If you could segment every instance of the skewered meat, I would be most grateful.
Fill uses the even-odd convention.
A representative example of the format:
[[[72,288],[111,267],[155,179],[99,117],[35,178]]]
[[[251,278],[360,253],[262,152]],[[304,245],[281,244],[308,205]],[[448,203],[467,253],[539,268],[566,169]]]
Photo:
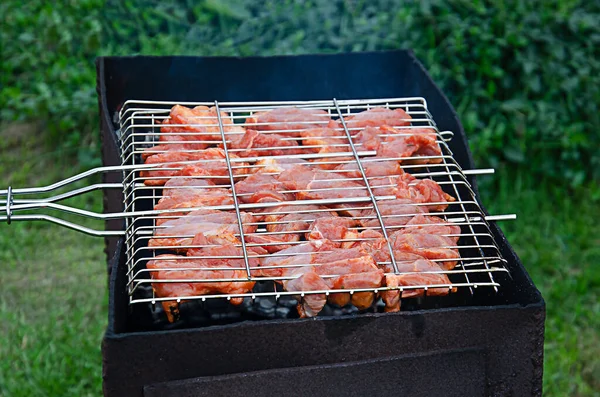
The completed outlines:
[[[437,142],[437,136],[434,129],[428,128],[407,128],[397,129],[385,125],[378,128],[372,127],[367,127],[359,132],[353,137],[353,141],[359,150],[375,150],[377,153],[377,157],[393,159],[408,164],[433,164],[442,162],[442,158],[427,158],[423,159],[411,157],[428,156],[441,156],[442,152]]]
[[[366,176],[370,178],[372,177],[393,176],[402,174],[404,172],[397,161],[386,160],[372,161],[367,161],[361,160],[361,164]],[[338,166],[334,169],[348,178],[362,178],[362,174],[355,160]],[[361,180],[356,182],[362,182]]]
[[[264,249],[270,252],[276,252],[290,247],[291,245],[285,243],[295,242],[299,241],[302,235],[306,233],[312,221],[316,219],[323,218],[331,219],[336,213],[325,211],[319,211],[326,207],[311,205],[286,205],[280,207],[265,209],[265,213],[270,214],[265,216],[265,220],[267,233],[255,233],[246,236],[246,242],[262,245]],[[270,215],[274,212],[281,212],[281,215]]]
[[[430,179],[418,179],[407,173],[398,176],[397,190],[395,192],[396,197],[400,199],[408,199],[416,203],[435,203],[426,207],[431,211],[443,211],[447,208],[449,204],[455,201],[455,198],[443,191],[439,184]]]
[[[257,161],[252,169],[252,172],[258,173],[279,174],[284,171],[292,168],[298,165],[305,165],[309,163],[304,160],[296,158],[284,158],[280,157],[278,158],[269,158],[261,159]]]
[[[173,255],[160,255],[146,264],[151,273],[152,280],[202,280],[225,279],[237,279],[241,281],[223,281],[193,282],[169,283],[153,282],[152,287],[157,297],[167,297],[196,296],[211,294],[239,294],[249,292],[253,287],[255,282],[244,280],[247,276],[246,272],[242,270],[207,270],[207,265],[203,259],[189,259],[183,256]],[[163,301],[162,304],[169,321],[172,322],[178,318],[178,306],[175,301]],[[239,298],[230,300],[234,304],[240,304]]]
[[[384,275],[382,270],[379,269],[371,271],[356,273],[346,274],[331,280],[334,282],[329,282],[331,289],[351,289],[377,288],[381,286]],[[330,295],[328,301],[341,307],[351,303],[360,310],[366,309],[372,306],[375,296],[374,292],[366,291],[359,291],[352,294],[346,293],[334,293]]]
[[[283,285],[286,290],[291,292],[298,291],[325,291],[329,289],[328,284],[312,268],[308,267],[294,270],[290,272],[290,276],[299,276],[290,280],[284,280]],[[298,312],[301,318],[312,317],[316,316],[323,308],[327,301],[327,297],[324,293],[315,294],[308,293],[303,297],[297,306]]]
[[[444,270],[438,264],[423,258],[408,260],[401,260],[395,259],[399,272],[404,274],[391,274],[389,273],[385,275],[385,284],[389,287],[429,285],[449,285],[451,283],[447,275],[443,273],[425,273],[428,272],[441,272]],[[406,289],[401,294],[399,290],[389,290],[382,293],[382,298],[386,306],[384,310],[387,312],[396,312],[400,310],[400,296],[407,298],[421,296],[425,293],[424,289]],[[450,292],[448,288],[443,288],[428,288],[427,295],[434,296],[446,295]],[[452,292],[457,290],[453,287]]]
[[[383,271],[377,268],[371,256],[361,248],[345,249],[333,248],[331,243],[326,240],[315,240],[308,243],[298,245],[279,252],[276,256],[261,258],[261,266],[266,267],[271,266],[275,268],[264,268],[263,274],[275,277],[281,276],[296,277],[293,282],[283,282],[284,287],[289,291],[310,291],[327,290],[333,288],[376,288],[380,286],[383,278]],[[335,293],[330,296],[330,301],[335,304],[344,305],[350,301],[362,310],[373,304],[374,292],[359,292],[350,297],[349,293]],[[321,294],[308,294],[298,307],[299,314],[304,317],[317,315],[326,302],[325,295]]]
[[[399,108],[393,110],[379,107],[375,108],[345,117],[345,121],[347,128],[358,128],[370,126],[373,127],[377,127],[385,125],[392,126],[409,126],[412,118],[403,110]]]
[[[349,228],[356,226],[356,221],[350,218],[342,217],[334,217],[330,216],[328,217],[318,218],[310,224],[309,230],[306,234],[306,240],[319,240],[326,239],[331,241],[336,247],[340,247],[343,242],[341,241],[355,235]]]
[[[240,294],[250,292],[256,282],[247,280],[247,272],[243,258],[243,252],[239,246],[239,242],[233,235],[209,236],[198,234],[193,239],[193,245],[212,245],[201,248],[190,249],[187,255],[195,258],[188,258],[176,255],[160,255],[147,263],[147,267],[151,272],[151,279],[156,280],[190,280],[190,282],[174,283],[167,283],[153,282],[152,287],[157,297],[163,298],[167,297],[198,296],[210,294]],[[169,321],[173,322],[178,316],[178,306],[175,301],[163,301],[162,304]],[[260,251],[251,251],[248,258],[250,267],[254,267],[258,265],[257,255],[265,253]],[[233,297],[230,302],[235,305],[243,303],[243,297]],[[235,279],[240,281],[191,281],[194,280],[214,280],[216,279]],[[208,257],[222,256],[227,258],[214,259],[210,258],[203,258],[203,256]]]
[[[431,216],[417,215],[411,219],[403,228],[399,230],[400,233],[415,234],[419,233],[437,235],[443,235],[449,238],[456,244],[460,236],[461,230],[460,226],[448,222],[439,217]]]
[[[233,198],[230,189],[226,189],[217,187],[211,182],[206,180],[189,178],[171,178],[165,185],[163,189],[163,196],[154,208],[156,210],[164,210],[182,208],[190,208],[208,206],[230,205],[233,204]],[[157,218],[156,225],[159,226],[173,217],[179,217],[185,214],[168,212],[162,217]]]
[[[279,134],[291,137],[299,137],[302,130],[319,127],[327,127],[332,120],[325,110],[291,107],[283,107],[263,112],[258,112],[246,119],[246,123],[251,128],[262,131],[278,131]]]
[[[344,152],[350,150],[344,129],[324,127],[326,128],[311,128],[300,131],[301,141],[303,146],[319,146],[317,147],[307,147],[306,150],[313,153],[318,153],[325,148],[333,148],[339,152]]]
[[[443,162],[442,158],[412,158],[408,159],[409,157],[430,156],[441,156],[442,152],[436,141],[437,136],[432,130],[422,129],[405,129],[401,130],[387,131],[391,134],[412,134],[408,136],[388,136],[383,139],[377,150],[377,156],[385,158],[403,158],[399,161],[409,164],[435,164]],[[381,127],[380,130],[390,129],[388,127]]]
[[[412,217],[416,215],[426,213],[428,212],[426,207],[415,205],[413,201],[408,199],[395,199],[391,200],[380,200],[376,202],[385,227],[392,229],[404,225],[409,222]],[[361,218],[360,222],[364,228],[380,228],[381,224],[374,208],[369,208],[371,209],[363,210],[360,214]]]
[[[217,184],[230,184],[229,172],[225,158],[225,152],[220,148],[209,148],[202,152],[199,156],[198,160],[204,160],[185,166],[175,175],[200,177],[204,177]],[[233,176],[240,175],[244,175],[247,173],[247,169],[243,168],[248,164],[236,162],[232,167]],[[234,154],[229,154],[230,159],[234,159],[238,157]]]
[[[416,254],[430,260],[436,260],[439,266],[447,270],[451,270],[456,266],[459,255],[458,249],[453,239],[444,236],[419,233],[408,233],[394,232],[389,237],[394,250]]]
[[[236,183],[235,186],[236,194],[242,203],[253,203],[276,202],[293,200],[294,196],[292,193],[287,193],[284,184],[279,181],[272,175],[257,173],[249,176],[243,180]]]
[[[150,239],[148,246],[157,248],[164,247],[171,247],[170,249],[177,251],[185,252],[196,234],[202,233],[206,236],[218,235],[226,233],[239,234],[239,229],[237,217],[235,213],[215,210],[205,210],[207,209],[192,212],[185,216],[164,222],[161,227],[156,229],[153,238]],[[243,230],[245,234],[252,233],[256,230],[256,225],[250,225],[254,222],[254,218],[251,214],[240,212],[243,224]]]
[[[211,148],[196,152],[188,152],[170,151],[150,156],[146,159],[145,164],[160,164],[156,169],[140,171],[140,177],[145,179],[144,184],[151,186],[158,186],[163,185],[173,176],[189,176],[202,177],[218,184],[224,184],[229,183],[229,174],[225,158],[225,154],[223,150],[219,148]],[[235,175],[244,174],[248,171],[242,167],[233,169]],[[196,163],[186,164],[182,164],[182,162],[189,162],[194,161]],[[237,156],[230,154],[230,158],[236,158]],[[240,167],[240,162],[235,164]],[[167,170],[162,168],[170,168]]]
[[[184,143],[176,143],[172,144],[162,144],[151,147],[143,150],[141,154],[141,158],[145,161],[148,157],[170,151],[184,152],[189,151],[195,151],[200,150],[206,148],[206,144]]]
[[[302,166],[298,166],[281,173],[278,178],[289,190],[298,190],[295,197],[299,200],[333,199],[338,198],[368,197],[366,189],[363,185],[352,181],[346,181],[344,175],[336,173],[328,173],[321,170],[317,170]]]
[[[222,137],[217,112],[215,107],[198,106],[192,109],[179,105],[174,105],[170,112],[169,118],[163,122],[161,129],[162,134],[160,138],[161,141],[206,141],[206,145],[213,144],[217,144],[222,142]],[[244,128],[234,124],[230,116],[225,112],[221,112],[221,121],[223,125],[223,129],[226,134],[240,134],[245,132]]]
[[[299,148],[296,140],[285,140],[284,136],[276,134],[264,134],[252,129],[248,129],[245,134],[232,138],[227,148],[240,157],[276,156],[284,155],[299,154],[304,153],[306,149]]]
[[[165,184],[170,178],[178,173],[183,166],[182,162],[194,161],[200,159],[200,154],[193,152],[182,152],[174,150],[152,155],[146,158],[145,164],[158,164],[160,165],[151,170],[149,169],[140,171],[140,177],[145,179],[144,184],[148,186],[160,186]],[[164,168],[170,168],[167,170]]]

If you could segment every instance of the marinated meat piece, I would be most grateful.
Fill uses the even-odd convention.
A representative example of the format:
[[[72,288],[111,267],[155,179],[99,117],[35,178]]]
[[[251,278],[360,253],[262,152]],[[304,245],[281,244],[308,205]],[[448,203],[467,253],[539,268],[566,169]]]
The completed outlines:
[[[276,252],[290,247],[291,245],[285,243],[295,242],[299,241],[302,235],[307,232],[311,223],[315,220],[322,218],[332,219],[336,213],[330,212],[318,211],[326,207],[310,205],[288,205],[280,207],[265,209],[265,213],[269,214],[273,212],[288,212],[287,214],[281,215],[266,215],[265,218],[267,233],[257,233],[246,236],[246,242],[250,242],[255,244],[259,244],[265,249],[270,252]]]
[[[396,261],[399,271],[404,274],[385,274],[385,286],[392,287],[409,286],[448,285],[452,283],[446,274],[442,273],[425,273],[428,272],[441,272],[444,270],[437,264],[426,259],[420,258],[420,259],[405,261]],[[400,296],[401,294],[399,290],[388,290],[381,294],[386,307],[383,309],[387,312],[396,312],[400,310]],[[402,297],[407,298],[421,296],[425,293],[424,289],[407,289],[402,292]],[[439,296],[446,295],[450,292],[448,287],[440,288],[428,288],[427,294],[431,296]],[[452,292],[457,290],[453,287]]]
[[[386,160],[374,161],[367,161],[361,160],[361,163],[366,176],[370,178],[375,177],[390,176],[399,175],[404,172],[397,161]],[[362,174],[355,160],[338,166],[334,169],[348,178],[362,178]]]
[[[384,135],[389,133],[389,130],[372,127],[367,127],[352,136],[353,142],[360,150],[378,150],[381,144],[382,138],[379,136]]]
[[[296,140],[286,140],[283,136],[276,134],[265,134],[249,128],[244,135],[233,137],[228,145],[228,149],[233,153],[240,157],[276,156],[298,154],[304,153],[307,150],[299,148]]]
[[[230,189],[226,189],[217,187],[211,182],[206,180],[187,178],[173,178],[168,180],[163,189],[163,196],[154,208],[154,210],[164,210],[182,208],[190,208],[208,206],[233,205],[233,198]],[[186,213],[175,213],[170,212],[164,213],[164,217],[158,217],[156,221],[157,227],[170,219],[183,216]]]
[[[201,154],[193,152],[183,152],[172,150],[147,157],[144,164],[161,164],[153,169],[140,170],[140,177],[145,179],[144,184],[148,186],[160,186],[165,184],[172,176],[177,175],[184,166],[183,162],[195,161],[201,158]]]
[[[394,250],[420,255],[425,258],[431,260],[436,260],[439,266],[447,270],[451,270],[455,267],[460,256],[456,244],[453,239],[444,236],[419,233],[410,234],[406,233],[394,232],[389,238]]]
[[[332,289],[350,289],[379,288],[382,284],[384,274],[382,270],[377,269],[372,271],[357,273],[345,274],[334,279],[327,280]],[[341,307],[351,303],[360,310],[364,310],[372,306],[375,297],[375,293],[368,291],[358,291],[351,295],[348,293],[336,293],[330,294],[328,301]]]
[[[220,269],[210,270],[211,265],[204,259],[192,259],[175,255],[160,255],[148,262],[146,266],[150,270],[151,278],[157,281],[152,283],[152,287],[156,296],[161,298],[174,297],[198,296],[212,294],[242,294],[251,291],[254,286],[255,282],[247,280],[247,274],[246,270],[225,269],[229,264],[224,261],[219,265]],[[163,301],[162,305],[170,322],[175,321],[179,316],[178,304],[174,301]],[[235,279],[240,281],[223,281],[219,282],[209,281],[195,281],[176,283],[162,283],[158,280],[212,280],[215,279]],[[242,303],[243,298],[233,298],[230,303],[238,305]],[[221,253],[230,251],[231,247],[223,246]]]
[[[437,143],[435,133],[414,133],[417,131],[424,131],[412,129],[410,130],[400,130],[396,133],[406,134],[404,133],[413,133],[413,135],[407,136],[388,136],[383,139],[381,144],[377,150],[377,156],[384,158],[400,158],[401,163],[412,164],[435,164],[443,162],[443,158],[432,158],[420,159],[411,157],[426,156],[442,156],[442,151]]]
[[[298,165],[304,165],[309,163],[305,160],[294,158],[279,158],[271,158],[261,159],[257,161],[251,171],[256,173],[275,174],[279,174],[286,170],[290,169]]]
[[[140,177],[145,179],[144,184],[151,186],[158,186],[163,185],[173,176],[190,176],[203,177],[218,184],[225,184],[229,183],[228,172],[224,150],[217,148],[211,148],[196,152],[186,152],[170,151],[150,156],[146,159],[145,164],[162,164],[155,169],[140,171]],[[234,168],[234,174],[239,175],[248,172],[245,168],[239,166],[245,164],[235,163],[239,168]],[[189,162],[193,161],[196,163],[186,164],[182,164],[182,162]],[[230,158],[236,158],[237,156],[230,154]],[[161,168],[169,168],[167,171]],[[210,178],[212,176],[221,178]]]
[[[278,131],[279,134],[286,136],[300,137],[300,130],[328,126],[331,121],[329,114],[325,110],[291,107],[284,107],[262,112],[258,112],[246,119],[246,123],[251,128],[261,131]]]
[[[408,199],[415,203],[437,203],[426,207],[431,211],[443,211],[447,208],[449,204],[455,201],[455,198],[443,191],[439,184],[430,179],[418,179],[407,173],[406,173],[398,177],[397,189],[395,195],[400,199]]]
[[[222,142],[222,137],[217,112],[215,107],[198,106],[192,109],[179,105],[175,105],[170,112],[169,118],[163,122],[161,129],[162,134],[160,138],[161,141],[173,141],[174,136],[177,141],[206,141],[206,145],[213,144],[217,144]],[[224,132],[229,136],[229,134],[240,134],[245,132],[244,128],[234,124],[230,116],[225,112],[221,112],[221,120]]]
[[[302,146],[318,146],[316,147],[309,147],[305,149],[309,152],[318,153],[325,148],[335,148],[334,150],[341,152],[350,151],[347,138],[345,131],[343,129],[335,128],[311,128],[299,132],[301,139]]]
[[[310,224],[309,230],[306,234],[306,240],[319,240],[326,239],[331,241],[336,247],[340,247],[345,239],[355,234],[351,231],[349,233],[349,228],[356,226],[356,221],[350,218],[329,216],[327,217],[319,218]]]
[[[400,176],[398,175],[389,175],[391,176],[380,177],[376,177],[370,178],[369,183],[373,192],[374,196],[395,196],[398,190],[398,183]]]
[[[215,210],[199,210],[177,219],[170,220],[163,223],[160,228],[155,229],[154,237],[149,241],[148,246],[157,248],[164,247],[176,247],[170,249],[183,252],[187,251],[187,246],[191,244],[193,237],[199,233],[203,233],[206,236],[219,235],[227,233],[235,234],[239,234],[239,229],[237,217],[235,213]],[[254,222],[254,217],[250,214],[242,212],[241,215],[244,227],[244,234],[252,233],[256,231],[256,225],[252,225]]]
[[[428,128],[406,128],[398,129],[387,126],[382,126],[378,128],[367,127],[353,136],[353,141],[360,150],[375,150],[377,153],[377,157],[395,159],[403,163],[410,164],[431,164],[443,162],[441,158],[425,159],[416,159],[411,157],[426,156],[441,156],[442,152],[437,142],[437,135],[434,129]]]
[[[281,277],[289,274],[296,269],[306,267],[312,263],[313,256],[312,254],[320,250],[329,250],[334,248],[333,244],[327,240],[313,240],[305,243],[294,245],[269,256],[261,258],[260,263],[262,269],[260,273],[263,277]]]
[[[280,182],[272,175],[257,173],[249,176],[243,180],[235,184],[236,196],[244,203],[255,203],[272,202],[289,201],[294,199],[294,195],[291,193],[286,193],[286,189],[283,183]]]
[[[178,172],[174,175],[199,177],[203,177],[217,184],[230,184],[229,172],[225,158],[225,152],[220,148],[209,148],[199,154],[198,160],[204,160],[191,164],[185,166]],[[246,163],[241,163],[237,162],[231,165],[234,176],[241,176],[247,174]],[[230,160],[238,157],[233,154],[229,154]]]
[[[383,222],[386,228],[393,228],[404,225],[409,222],[412,217],[419,214],[428,213],[427,207],[423,206],[415,205],[414,202],[408,199],[394,199],[392,200],[381,200],[377,201],[377,206],[382,217]],[[373,208],[362,211],[360,221],[363,227],[370,228],[380,228],[381,225],[376,212]]]
[[[403,228],[398,231],[401,233],[415,234],[419,233],[435,235],[444,235],[453,241],[455,246],[460,237],[461,230],[460,226],[453,224],[438,217],[432,216],[417,215],[410,220]]]
[[[369,126],[373,127],[377,127],[385,125],[392,126],[409,126],[412,118],[403,110],[399,108],[394,110],[378,107],[345,117],[345,125],[350,129],[365,127]]]
[[[317,167],[324,170],[333,170],[337,167],[341,165],[355,160],[352,154],[352,151],[350,147],[341,147],[327,146],[318,152],[324,157],[321,157],[309,160],[309,162],[313,164]],[[340,153],[348,153],[351,155],[348,157],[340,157],[337,155],[332,155]]]
[[[172,144],[162,144],[151,147],[143,150],[141,154],[141,158],[145,161],[148,157],[170,151],[183,152],[189,151],[193,153],[193,151],[197,151],[205,148],[207,146],[203,144],[187,143],[176,143]]]
[[[286,290],[291,292],[296,291],[300,292],[313,291],[324,291],[329,289],[328,284],[310,267],[293,270],[290,274],[292,276],[297,276],[296,278],[284,281],[283,285]],[[304,296],[297,305],[298,312],[301,318],[313,317],[318,315],[327,302],[327,298],[325,294],[311,294],[309,293]]]
[[[336,173],[328,173],[321,170],[316,170],[302,166],[298,166],[285,171],[277,178],[290,190],[299,190],[296,194],[296,199],[301,200],[330,199],[343,198],[368,197],[366,189],[363,185],[352,181],[346,181],[344,175]]]

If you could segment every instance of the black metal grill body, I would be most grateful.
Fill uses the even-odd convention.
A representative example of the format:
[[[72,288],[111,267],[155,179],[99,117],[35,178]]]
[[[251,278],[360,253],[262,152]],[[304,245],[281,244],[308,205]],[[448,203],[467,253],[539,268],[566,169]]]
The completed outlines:
[[[388,314],[369,313],[352,316],[252,321],[196,328],[149,330],[140,328],[138,314],[132,313],[126,287],[126,268],[122,239],[107,238],[106,250],[109,261],[109,322],[103,343],[103,387],[106,396],[319,395],[365,395],[401,393],[417,396],[440,392],[450,395],[541,395],[545,306],[543,299],[499,228],[492,224],[492,232],[508,265],[510,276],[500,276],[501,290],[475,290],[472,296],[453,299],[427,309]],[[410,51],[395,52],[245,58],[157,57],[118,57],[100,58],[97,63],[102,136],[102,154],[105,165],[120,165],[113,115],[127,99],[182,101],[248,101],[377,98],[416,96],[424,98],[440,130],[450,130],[456,134],[448,144],[458,162],[465,170],[474,167],[463,129],[451,105]],[[104,212],[117,212],[123,209],[122,193],[109,189],[104,196]],[[123,230],[122,221],[108,221],[107,230]],[[476,180],[468,178],[477,194]],[[119,182],[119,176],[112,175],[110,182]]]

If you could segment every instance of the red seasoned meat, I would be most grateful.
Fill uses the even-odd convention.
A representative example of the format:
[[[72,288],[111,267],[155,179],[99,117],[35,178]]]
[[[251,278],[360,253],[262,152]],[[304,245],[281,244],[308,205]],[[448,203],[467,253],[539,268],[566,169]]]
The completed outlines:
[[[160,141],[206,141],[206,145],[211,144],[217,144],[222,142],[222,137],[219,125],[216,108],[214,107],[198,106],[192,109],[179,105],[175,105],[170,112],[169,118],[164,121],[160,131],[164,133],[160,137]],[[234,124],[230,116],[225,112],[221,112],[221,121],[223,125],[223,130],[227,135],[244,133],[244,128]]]
[[[232,138],[228,146],[228,150],[240,157],[278,156],[285,155],[300,154],[306,151],[298,147],[297,141],[293,140],[285,140],[285,137],[277,134],[264,134],[252,129],[248,129],[245,134]]]
[[[251,168],[251,172],[257,173],[274,174],[279,174],[286,170],[290,169],[298,165],[305,165],[309,163],[304,160],[296,158],[284,158],[280,157],[278,158],[269,158],[261,159],[255,162],[254,166]]]
[[[254,244],[259,244],[265,249],[270,252],[276,252],[290,247],[290,242],[295,242],[299,241],[302,235],[308,231],[309,227],[313,220],[321,218],[325,218],[329,219],[336,215],[332,212],[318,211],[326,207],[311,205],[287,205],[274,208],[268,208],[264,210],[267,233],[255,233],[246,236],[246,242],[250,242]],[[278,215],[271,215],[272,212],[281,212],[284,214]]]
[[[383,272],[377,268],[371,256],[361,248],[347,249],[333,248],[330,242],[326,240],[315,240],[304,244],[300,244],[282,251],[273,256],[261,258],[262,273],[274,277],[282,276],[289,277],[297,277],[290,287],[290,281],[284,282],[284,289],[295,291],[306,291],[327,290],[331,288],[376,288],[380,286],[383,278]],[[337,304],[344,305],[351,301],[361,309],[367,308],[372,304],[374,297],[374,292],[360,292],[351,298],[349,293],[338,293],[330,295],[330,302]],[[316,297],[311,295],[306,302],[307,294],[299,306],[300,316],[314,316],[320,311],[325,303],[324,295],[318,293]]]
[[[163,189],[163,196],[154,208],[156,210],[164,210],[182,208],[189,208],[209,206],[229,205],[233,204],[233,198],[230,189],[226,189],[217,187],[211,182],[206,180],[189,178],[173,178],[168,180]],[[156,225],[160,225],[167,221],[176,217],[181,217],[185,213],[170,213],[164,213],[164,217],[157,218]]]
[[[394,250],[420,255],[425,258],[431,260],[435,260],[442,267],[447,270],[451,270],[455,267],[460,256],[454,240],[445,236],[417,233],[412,234],[408,233],[395,232],[390,235],[390,241]]]
[[[349,231],[349,228],[356,226],[357,222],[350,218],[329,216],[316,219],[310,225],[309,230],[306,234],[306,240],[319,240],[326,239],[331,241],[336,247],[340,247],[343,242],[342,240],[346,239],[350,236],[354,236],[353,231]]]
[[[170,151],[184,152],[189,151],[197,151],[206,148],[206,144],[184,143],[175,143],[173,144],[162,144],[151,147],[143,150],[141,154],[141,158],[145,161],[148,157]]]
[[[206,259],[195,259],[174,255],[160,255],[147,263],[147,267],[151,272],[152,279],[157,281],[152,283],[152,287],[157,297],[163,298],[168,297],[187,297],[214,294],[240,294],[250,292],[254,286],[255,282],[247,280],[247,274],[246,270],[226,269],[231,264],[223,260],[219,265],[220,269],[210,269],[210,267],[218,267],[208,263]],[[162,305],[171,323],[178,317],[178,305],[175,301],[163,301]],[[171,283],[161,283],[160,280],[212,280],[214,279],[235,279],[240,281],[206,281]],[[218,250],[220,255],[231,255],[235,253],[235,247],[222,245]],[[238,305],[242,303],[243,298],[233,298],[230,303]]]
[[[400,134],[412,134],[408,136],[388,136],[383,139],[377,151],[377,156],[384,158],[402,158],[398,161],[409,164],[434,164],[443,162],[442,157],[421,159],[417,158],[412,158],[408,159],[409,157],[430,156],[441,156],[442,152],[436,140],[437,137],[435,133],[424,129],[407,129],[405,130],[398,130],[389,133]]]
[[[410,220],[403,228],[399,230],[400,233],[411,234],[415,234],[419,233],[437,235],[443,235],[451,239],[456,244],[460,237],[461,230],[460,226],[448,222],[439,217],[431,216],[417,215]]]
[[[292,107],[283,107],[268,111],[256,113],[246,119],[246,123],[250,128],[262,131],[276,131],[282,135],[287,136],[300,137],[300,130],[319,127],[325,127],[332,121],[328,113],[324,110]]]
[[[290,276],[295,276],[295,278],[283,281],[283,287],[288,291],[292,292],[321,291],[325,291],[329,289],[328,285],[311,267],[297,269],[290,271]],[[320,312],[327,302],[327,297],[324,293],[314,294],[309,293],[304,296],[297,305],[298,312],[301,318],[312,317],[316,316]]]
[[[249,176],[243,180],[236,183],[235,186],[236,194],[240,201],[244,203],[255,203],[272,202],[289,201],[294,199],[294,195],[291,193],[286,193],[286,189],[283,183],[280,182],[272,175],[257,173]]]
[[[389,287],[411,286],[448,285],[451,283],[447,275],[441,272],[444,270],[437,264],[424,258],[416,258],[418,259],[403,261],[396,261],[400,274],[391,274],[389,273],[385,275],[385,285]],[[396,312],[400,310],[400,296],[401,294],[399,290],[388,290],[381,294],[386,307],[383,309],[387,312]],[[427,295],[434,296],[446,295],[450,292],[448,287],[440,288],[428,288]],[[408,298],[424,295],[424,289],[407,289],[402,294],[402,298]],[[438,273],[424,273],[426,272],[440,272]],[[452,292],[457,290],[453,287]]]
[[[376,203],[385,226],[392,229],[395,227],[404,225],[409,222],[412,217],[416,215],[426,213],[428,212],[426,207],[415,205],[414,202],[408,199],[395,199],[391,200],[380,200]],[[361,217],[360,221],[363,227],[372,228],[380,228],[381,224],[374,209],[372,207],[371,209],[363,210],[360,215]]]
[[[370,178],[378,177],[399,175],[404,172],[397,161],[386,160],[372,161],[361,160],[361,163],[366,176]],[[335,167],[335,170],[341,174],[349,178],[362,178],[362,174],[359,169],[358,165],[355,160]],[[362,182],[361,180],[356,182]]]
[[[363,185],[352,181],[346,181],[344,175],[332,172],[328,173],[321,170],[317,170],[302,166],[297,166],[280,174],[278,178],[289,190],[299,190],[296,194],[297,200],[324,199],[349,198],[362,197],[368,197],[366,189]]]
[[[149,247],[174,247],[173,250],[185,252],[196,234],[202,233],[206,236],[220,235],[226,233],[239,234],[239,228],[236,214],[232,212],[226,212],[215,210],[199,210],[177,219],[170,220],[163,223],[160,228],[156,229],[153,237],[149,242]],[[256,225],[251,225],[254,221],[254,217],[250,214],[242,212],[241,215],[244,227],[244,234],[253,233],[256,229]]]
[[[174,175],[201,177],[207,178],[211,181],[217,184],[230,184],[229,172],[225,158],[225,152],[220,148],[210,148],[200,153],[198,160],[204,160],[191,164],[185,166],[178,172]],[[232,171],[235,176],[247,175],[246,163],[236,162],[232,164]],[[238,157],[233,154],[229,154],[230,160]]]
[[[377,288],[381,286],[384,275],[382,270],[377,269],[375,270],[358,273],[345,274],[333,279],[327,280],[332,289],[351,289]],[[330,295],[328,301],[341,307],[351,303],[359,309],[363,310],[372,306],[375,296],[374,292],[364,291],[359,291],[351,295],[348,293],[334,293]]]
[[[408,199],[415,203],[437,203],[426,207],[431,211],[443,211],[447,208],[449,204],[455,201],[455,198],[444,192],[436,182],[430,179],[418,179],[407,173],[406,173],[398,177],[397,189],[395,192],[396,197],[400,199]]]
[[[318,153],[325,148],[331,149],[332,147],[335,151],[342,152],[350,151],[346,134],[344,130],[339,128],[330,128],[327,127],[323,128],[313,128],[304,130],[299,132],[301,139],[302,146],[316,146],[318,147],[306,148],[307,151],[314,153]]]
[[[229,183],[228,172],[224,150],[217,148],[211,148],[196,152],[186,152],[170,151],[150,156],[146,159],[145,164],[162,164],[155,169],[140,171],[140,177],[145,179],[144,184],[152,186],[158,186],[163,185],[173,176],[194,176],[206,178],[218,184],[225,184]],[[242,167],[234,169],[234,174],[244,174],[248,171]],[[196,163],[188,164],[182,164],[182,162],[189,162],[194,161]],[[237,156],[230,154],[230,158],[236,158]],[[244,163],[235,163],[238,167]],[[161,168],[169,168],[169,170],[165,170]]]
[[[411,121],[412,117],[403,110],[398,108],[393,110],[379,107],[375,108],[345,117],[345,123],[348,129],[371,126],[372,127],[377,127],[385,125],[390,126],[409,126]]]
[[[150,186],[160,186],[165,184],[172,176],[177,175],[184,166],[181,162],[187,162],[197,160],[201,158],[201,154],[194,152],[183,152],[172,150],[147,157],[144,164],[161,164],[150,171],[150,169],[140,171],[140,177],[145,179],[143,184]],[[163,168],[171,168],[167,170]]]

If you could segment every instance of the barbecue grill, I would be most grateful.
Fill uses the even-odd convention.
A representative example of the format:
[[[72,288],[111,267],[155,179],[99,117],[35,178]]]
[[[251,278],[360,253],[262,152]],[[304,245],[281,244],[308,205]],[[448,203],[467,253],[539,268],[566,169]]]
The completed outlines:
[[[39,191],[34,189],[7,189],[6,221],[41,219],[50,220],[81,231],[106,237],[106,251],[109,261],[109,323],[103,344],[105,395],[276,395],[341,395],[444,392],[453,395],[541,395],[544,301],[495,222],[512,216],[489,216],[479,201],[475,175],[491,172],[474,169],[462,127],[449,103],[410,51],[377,53],[255,58],[141,57],[100,58],[97,64],[104,167],[59,183],[55,188],[100,171],[104,182],[41,202],[17,197]],[[356,220],[370,219],[371,228],[382,233],[391,253],[390,234],[407,226],[393,220],[418,214],[420,207],[445,206],[428,212],[460,227],[457,245],[443,247],[457,251],[455,268],[430,272],[447,274],[447,283],[390,287],[313,289],[286,291],[280,285],[294,276],[255,275],[252,237],[270,238],[269,226],[279,221],[248,221],[241,215],[246,212],[278,215],[307,213],[302,204],[326,206],[311,216],[340,205]],[[218,121],[199,118],[192,124],[172,125],[179,128],[212,126],[223,149],[224,174],[209,177],[230,188],[231,203],[209,207],[235,214],[241,255],[236,257],[246,280],[257,282],[248,292],[156,296],[153,283],[240,281],[238,277],[207,279],[164,279],[147,265],[171,246],[151,244],[158,237],[186,240],[182,248],[194,248],[193,234],[169,233],[169,221],[181,217],[181,208],[160,210],[154,208],[167,189],[151,182],[162,179],[155,164],[145,163],[142,154],[163,154],[165,149],[154,149],[173,105],[215,107]],[[409,213],[386,213],[381,209],[392,197],[376,193],[385,183],[365,171],[377,154],[354,139],[358,131],[349,120],[357,113],[378,107],[403,110],[411,117],[409,126],[397,128],[397,135],[403,135],[403,128],[427,128],[434,131],[440,154],[403,158],[402,169],[416,177],[432,179],[456,201],[417,203]],[[246,202],[247,193],[236,192],[236,182],[264,166],[259,163],[261,151],[275,149],[283,153],[271,157],[315,161],[321,164],[352,165],[356,171],[343,179],[352,187],[335,189],[338,196],[327,195],[328,187],[299,189],[309,199],[285,201],[289,208],[281,210],[282,202]],[[240,133],[234,126],[261,127],[249,121],[259,112],[291,106],[312,111],[315,117],[305,122],[319,124],[322,113],[337,121],[343,133],[332,153],[322,154],[320,145],[302,146],[313,151],[293,154],[284,137],[281,147],[258,149],[256,157],[237,157],[243,150],[230,145]],[[381,294],[393,290],[417,298],[402,299],[400,313],[385,313],[381,301],[362,311],[350,304],[341,308],[327,304],[316,318],[300,319],[294,307],[310,296]],[[69,211],[106,220],[106,231],[94,231],[47,216],[18,215],[17,211],[40,207]],[[103,187],[105,214],[91,214],[56,204],[60,198]],[[187,165],[213,161],[194,159],[161,165],[160,172],[180,170]],[[388,266],[392,273],[403,274],[392,254]],[[298,245],[303,241],[275,241],[270,245]],[[362,242],[355,234],[341,242]],[[234,306],[229,302],[244,299],[242,305]]]

